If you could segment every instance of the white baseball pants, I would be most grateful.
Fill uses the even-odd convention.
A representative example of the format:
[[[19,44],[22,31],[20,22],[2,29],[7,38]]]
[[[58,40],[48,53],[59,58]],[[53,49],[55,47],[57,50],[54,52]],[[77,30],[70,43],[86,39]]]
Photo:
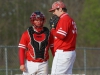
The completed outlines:
[[[37,62],[29,61],[27,60],[25,65],[26,69],[25,73],[24,71],[23,74],[24,75],[43,75],[41,74],[47,75],[48,73],[48,61],[44,62]]]
[[[74,62],[76,57],[76,53],[74,49],[74,51],[69,51],[63,52],[63,50],[57,50],[54,57],[52,65],[51,75],[59,74],[57,75],[62,74],[72,74],[72,70]]]

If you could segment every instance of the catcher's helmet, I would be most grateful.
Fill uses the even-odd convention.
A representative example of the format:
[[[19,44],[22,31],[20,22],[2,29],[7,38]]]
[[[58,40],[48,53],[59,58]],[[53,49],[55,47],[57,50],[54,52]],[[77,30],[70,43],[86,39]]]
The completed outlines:
[[[35,13],[34,11],[30,17],[30,23],[31,21],[32,25],[36,25],[34,23],[34,20],[38,19],[44,22],[41,24],[42,27],[45,21],[45,17],[43,13],[39,11],[35,11]]]

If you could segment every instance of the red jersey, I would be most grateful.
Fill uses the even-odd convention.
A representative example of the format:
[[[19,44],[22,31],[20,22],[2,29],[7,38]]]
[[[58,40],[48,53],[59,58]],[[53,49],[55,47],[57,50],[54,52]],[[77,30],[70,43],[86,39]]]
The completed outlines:
[[[36,62],[40,62],[47,61],[49,58],[49,54],[48,51],[50,46],[51,49],[53,53],[53,37],[54,36],[50,35],[50,32],[49,35],[44,34],[47,32],[43,32],[39,34],[35,33],[34,34],[33,32],[31,36],[28,30],[26,31],[23,33],[19,43],[19,46],[17,46],[21,49],[23,49],[19,52],[20,64],[24,64],[24,58],[22,58],[23,56],[21,55],[24,55],[25,58],[30,61]],[[25,55],[22,53],[25,52]],[[33,38],[30,37],[32,36]]]
[[[65,13],[60,16],[60,20],[58,22],[56,27],[55,32],[58,36],[55,35],[54,44],[54,50],[57,51],[55,50],[60,49],[66,51],[75,50],[76,41],[77,33],[77,29],[76,24],[72,18],[66,13]],[[59,37],[64,37],[61,39],[59,39]]]

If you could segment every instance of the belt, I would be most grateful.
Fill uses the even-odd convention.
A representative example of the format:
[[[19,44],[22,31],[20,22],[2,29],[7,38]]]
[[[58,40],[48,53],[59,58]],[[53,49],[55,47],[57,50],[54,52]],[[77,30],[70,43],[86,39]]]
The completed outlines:
[[[39,63],[43,62],[46,62],[48,60],[32,60],[27,59],[28,61],[37,62],[41,62]]]
[[[72,51],[76,51],[74,50],[63,50],[63,52]]]
[[[61,52],[65,52],[72,51],[76,51],[74,50],[65,50],[57,49],[57,53],[58,51]]]

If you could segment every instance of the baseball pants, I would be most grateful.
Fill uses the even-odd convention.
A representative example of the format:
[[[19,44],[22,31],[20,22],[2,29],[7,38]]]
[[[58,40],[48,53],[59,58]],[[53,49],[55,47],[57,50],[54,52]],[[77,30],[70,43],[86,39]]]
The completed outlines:
[[[25,73],[24,71],[23,74],[24,75],[43,75],[41,74],[47,75],[48,73],[48,61],[44,62],[35,62],[29,61],[27,60],[25,65],[26,69]]]
[[[55,53],[55,54],[52,65],[51,75],[58,74],[58,75],[61,74],[72,74],[72,70],[74,62],[76,57],[76,53],[74,49],[74,51],[66,51],[64,52],[63,50],[59,50],[59,48]]]

